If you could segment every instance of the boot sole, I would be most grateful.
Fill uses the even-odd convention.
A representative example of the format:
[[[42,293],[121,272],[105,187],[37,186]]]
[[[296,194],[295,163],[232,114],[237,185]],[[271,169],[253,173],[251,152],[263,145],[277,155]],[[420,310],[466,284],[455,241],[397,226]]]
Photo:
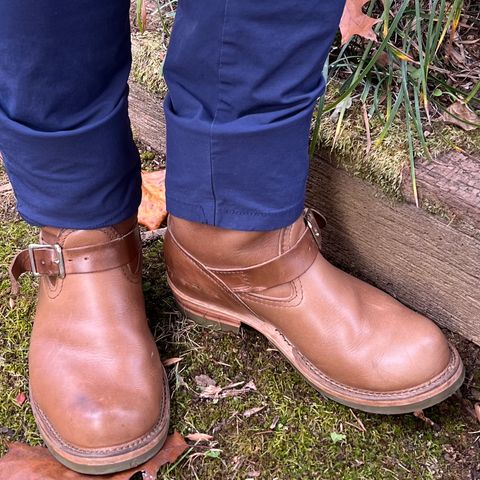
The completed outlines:
[[[169,402],[169,391],[167,377],[164,371],[164,386],[165,390],[164,407],[159,420],[153,429],[138,439],[113,448],[95,449],[88,450],[75,447],[62,440],[60,436],[53,428],[30,394],[32,409],[41,436],[53,457],[69,469],[82,474],[93,475],[102,475],[115,473],[131,469],[146,462],[160,451],[164,444],[168,433],[170,411]]]
[[[353,388],[340,383],[324,374],[299,352],[278,329],[254,316],[242,317],[234,313],[215,310],[209,305],[201,305],[187,298],[176,289],[169,280],[170,285],[179,307],[187,317],[201,325],[213,327],[225,331],[238,332],[242,324],[249,326],[265,336],[286,358],[297,371],[317,390],[326,397],[346,406],[370,413],[390,415],[410,413],[433,406],[445,400],[458,390],[464,381],[465,373],[461,359],[456,349],[450,346],[451,352],[451,359],[445,370],[428,382],[413,388],[392,392],[375,392]]]

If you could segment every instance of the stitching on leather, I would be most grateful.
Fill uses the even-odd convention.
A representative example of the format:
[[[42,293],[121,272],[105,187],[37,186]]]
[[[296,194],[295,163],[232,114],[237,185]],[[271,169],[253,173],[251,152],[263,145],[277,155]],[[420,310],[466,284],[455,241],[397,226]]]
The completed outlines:
[[[135,277],[135,273],[132,272],[128,267],[129,264],[125,264],[120,266],[122,272],[125,277],[130,283],[137,284],[140,282]],[[123,236],[112,227],[110,227],[106,229],[100,229],[109,237],[110,241],[123,237]],[[136,224],[131,230],[136,228]],[[138,254],[141,255],[141,253]]]
[[[455,360],[457,356],[453,350],[449,347],[451,354],[452,352],[451,358],[449,363],[443,372],[427,382],[418,386],[392,392],[375,392],[351,387],[336,381],[322,372],[295,347],[287,339],[283,333],[277,330],[285,340],[292,348],[311,371],[329,383],[336,386],[345,391],[359,394],[370,397],[395,398],[408,393],[420,393],[428,390],[428,387],[436,383],[442,383],[439,381],[446,377],[451,376],[450,370],[453,370],[455,366]]]
[[[293,287],[294,291],[293,295],[290,299],[284,300],[280,299],[276,300],[263,299],[249,293],[245,293],[241,292],[243,297],[247,297],[248,299],[258,303],[277,308],[292,308],[296,307],[300,304],[303,299],[303,290],[301,291],[300,298],[298,296],[298,289],[296,283],[299,279],[294,280],[286,283],[291,283]],[[260,317],[259,313],[255,313],[256,317]],[[291,303],[295,301],[295,303]]]
[[[293,227],[291,224],[288,228],[288,245],[286,247],[286,251],[288,251],[288,249],[292,248],[292,244],[291,239],[292,235]],[[303,231],[302,234],[303,236]]]
[[[440,375],[429,381],[419,386],[393,392],[379,393],[360,389],[356,389],[337,382],[323,374],[308,360],[297,350],[295,350],[305,363],[314,373],[316,372],[330,383],[331,383],[345,390],[352,392],[359,393],[363,395],[379,397],[378,396],[387,398],[400,395],[400,394],[421,392],[427,390],[430,385],[437,383],[445,377],[450,376],[450,370],[452,370],[454,365],[454,357],[453,357],[444,371]]]
[[[83,449],[75,446],[63,440],[58,432],[53,427],[46,416],[32,397],[32,400],[35,405],[36,410],[41,417],[49,431],[62,446],[69,450],[83,454],[91,455],[92,452],[98,455],[113,453],[121,453],[130,451],[133,448],[146,443],[162,429],[166,416],[166,411],[167,393],[169,389],[165,371],[163,373],[163,379],[164,385],[162,401],[162,408],[159,419],[152,430],[138,439],[123,445],[120,447],[96,449]]]
[[[55,288],[51,288],[48,279],[41,279],[41,282],[45,284],[46,283],[47,296],[52,300],[56,299],[61,293],[63,289],[64,281],[64,279],[58,278],[57,277]]]

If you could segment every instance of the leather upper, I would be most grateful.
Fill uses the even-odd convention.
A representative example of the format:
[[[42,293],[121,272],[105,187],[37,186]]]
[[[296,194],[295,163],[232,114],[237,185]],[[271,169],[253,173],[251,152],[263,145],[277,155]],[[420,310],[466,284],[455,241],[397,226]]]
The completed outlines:
[[[303,218],[299,218],[293,225],[273,232],[239,232],[189,222],[175,217],[171,218],[165,244],[168,272],[171,283],[184,298],[195,299],[203,305],[243,318],[255,317],[277,328],[306,360],[325,375],[346,386],[373,392],[391,392],[411,389],[430,381],[447,368],[451,358],[449,345],[440,329],[425,317],[414,312],[383,292],[343,272],[326,261],[318,250],[319,225],[311,215],[307,217],[307,226]]]

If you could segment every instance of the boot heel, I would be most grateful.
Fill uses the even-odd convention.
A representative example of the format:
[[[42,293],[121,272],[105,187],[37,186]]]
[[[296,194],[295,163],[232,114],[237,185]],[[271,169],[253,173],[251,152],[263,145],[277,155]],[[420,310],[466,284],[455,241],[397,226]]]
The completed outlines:
[[[192,312],[179,305],[179,307],[186,317],[192,320],[198,324],[202,326],[208,327],[225,332],[230,332],[239,333],[241,322],[233,319],[215,319],[209,318],[205,315],[199,315]]]

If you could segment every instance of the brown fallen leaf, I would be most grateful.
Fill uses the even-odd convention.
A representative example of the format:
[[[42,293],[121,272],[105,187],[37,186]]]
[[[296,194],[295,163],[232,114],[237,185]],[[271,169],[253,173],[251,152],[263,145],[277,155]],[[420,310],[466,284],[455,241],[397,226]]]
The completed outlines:
[[[138,213],[138,222],[146,227],[150,230],[158,229],[167,216],[165,190],[165,169],[152,172],[142,172],[142,198]]]
[[[242,387],[238,389],[237,388],[226,390],[225,388],[220,395],[222,398],[231,397],[235,397],[248,393],[252,392],[257,390],[255,383],[251,381],[247,383]]]
[[[440,119],[446,123],[458,126],[467,131],[474,130],[480,126],[480,118],[463,103],[458,101],[448,107],[446,112],[441,115]],[[477,124],[473,126],[471,123]]]
[[[202,398],[215,399],[231,397],[236,397],[252,391],[257,391],[256,387],[253,381],[251,381],[246,384],[243,382],[238,382],[222,387],[218,386],[215,381],[206,375],[200,375],[195,377],[195,382],[201,391],[199,396]],[[240,388],[234,388],[242,385],[244,385]]]
[[[478,421],[480,422],[480,403],[476,403],[474,406],[474,410]]]
[[[191,441],[198,442],[210,441],[214,439],[214,437],[210,435],[202,433],[191,433],[193,434],[189,434],[184,437]]]
[[[174,358],[170,358],[163,360],[162,361],[163,366],[166,367],[172,366],[178,363],[182,360],[183,360],[183,357],[172,357]]]
[[[359,35],[364,38],[374,41],[378,40],[372,27],[381,20],[379,19],[375,19],[370,17],[363,13],[362,9],[363,5],[369,0],[347,0],[340,23],[340,29],[342,37],[342,46],[355,35]]]
[[[184,452],[189,447],[183,438],[178,432],[175,432],[169,436],[159,453],[146,463],[141,466],[131,470],[130,476],[139,471],[143,472],[145,478],[149,478],[156,479],[160,467],[168,463],[174,463]],[[116,476],[114,480],[117,480]]]
[[[208,375],[202,374],[195,377],[195,381],[198,387],[203,388],[210,386],[215,386],[216,384],[215,380],[214,380],[210,377]]]
[[[203,398],[218,398],[219,394],[222,392],[222,388],[218,386],[214,385],[210,385],[208,386],[203,388],[202,392],[200,393],[200,397]]]
[[[18,404],[16,405],[22,406],[26,400],[26,394],[23,392],[21,392],[16,396],[15,401]]]
[[[72,471],[62,465],[43,447],[32,447],[18,442],[10,444],[8,453],[0,459],[0,480],[100,480],[130,480],[135,473],[143,472],[145,478],[155,479],[161,466],[165,464],[174,462],[188,447],[181,435],[176,432],[169,436],[159,453],[143,465],[115,474],[98,476],[94,475],[83,475]]]

